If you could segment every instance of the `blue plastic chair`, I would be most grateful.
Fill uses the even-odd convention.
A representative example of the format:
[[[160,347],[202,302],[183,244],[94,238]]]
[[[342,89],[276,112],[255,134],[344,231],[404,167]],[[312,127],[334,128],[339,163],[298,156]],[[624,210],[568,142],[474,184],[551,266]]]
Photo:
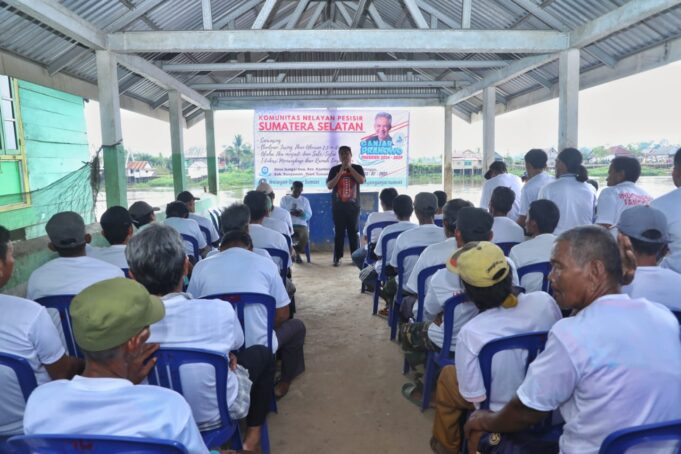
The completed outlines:
[[[306,257],[307,263],[311,263],[310,243],[309,239],[308,238],[308,241],[305,247],[305,250],[304,250]]]
[[[426,362],[426,366],[423,381],[423,393],[421,411],[425,411],[429,407],[430,401],[430,395],[434,389],[437,370],[447,365],[454,365],[451,351],[452,334],[454,323],[454,311],[457,306],[468,301],[468,296],[464,293],[460,293],[448,299],[445,303],[443,311],[443,344],[440,352],[428,352]]]
[[[630,448],[644,443],[670,441],[676,441],[681,442],[681,419],[672,421],[638,426],[623,429],[612,433],[606,437],[600,447],[599,454],[623,454]]]
[[[36,299],[37,302],[47,308],[58,310],[67,350],[70,356],[83,357],[76,343],[73,335],[71,319],[69,310],[71,302],[75,295],[55,295],[53,296],[48,296]]]
[[[543,277],[542,284],[542,291],[547,293],[552,294],[550,283],[548,277],[550,273],[552,268],[550,262],[539,262],[541,263],[532,264],[520,267],[517,270],[519,281],[521,283],[524,276],[533,273],[542,273]]]
[[[130,268],[122,268],[122,270],[126,278],[130,278],[129,269]]]
[[[678,319],[680,326],[681,324],[681,310],[672,310],[672,312],[676,317]]]
[[[154,368],[148,375],[148,380],[151,385],[158,385],[175,391],[184,395],[180,372],[180,366],[191,364],[209,364],[213,366],[215,372],[217,403],[220,416],[220,427],[200,432],[206,445],[210,448],[220,446],[230,440],[232,449],[238,450],[242,448],[239,430],[238,422],[231,420],[227,405],[227,383],[229,359],[225,353],[199,349],[179,348],[160,348],[155,355],[157,362]]]
[[[374,231],[381,230],[390,225],[397,223],[397,221],[382,221],[370,224],[367,228],[367,238],[368,244],[372,244],[371,239]],[[362,268],[377,262],[370,257],[368,245],[367,246],[367,254],[364,260]],[[362,283],[361,290],[362,294],[365,290],[364,283]]]
[[[273,258],[279,258],[279,270],[281,277],[285,285],[286,281],[287,273],[289,257],[289,252],[278,249],[272,248],[264,248]]]
[[[199,251],[198,240],[192,236],[187,234],[181,234],[183,241],[189,242],[192,246],[194,259],[197,261],[201,259],[200,253]]]
[[[106,436],[99,435],[30,435],[26,436],[14,436],[8,442],[18,453],[27,454],[81,454],[85,452],[96,454],[188,454],[187,449],[180,443],[175,441],[151,438]]]
[[[381,257],[381,264],[382,266],[380,275],[377,275],[374,287],[373,304],[373,309],[372,314],[376,316],[378,309],[378,304],[382,285],[384,285],[387,279],[385,272],[389,258],[386,253],[388,242],[396,239],[402,232],[394,232],[384,235],[381,240],[381,249],[383,254]]]
[[[207,227],[200,225],[199,227],[201,231],[206,239],[207,244],[215,246],[216,243],[219,243],[219,241],[215,242],[211,242],[211,236],[210,231]]]
[[[13,370],[15,374],[25,402],[27,401],[31,393],[37,386],[37,382],[34,371],[27,360],[22,357],[8,353],[0,352],[0,366],[6,366]],[[0,452],[12,452],[6,444],[7,436],[0,436]]]
[[[399,252],[397,256],[397,291],[393,303],[390,307],[388,321],[390,328],[390,340],[394,340],[396,336],[398,322],[399,320],[399,309],[401,305],[403,297],[403,292],[402,288],[405,280],[404,271],[404,262],[407,257],[414,256],[418,257],[427,246],[416,246],[405,249]]]
[[[434,224],[438,226],[439,227],[443,227],[443,219],[434,219]]]
[[[499,243],[495,243],[497,246],[501,248],[505,256],[508,257],[508,256],[510,252],[511,248],[520,243],[514,242],[501,242]]]

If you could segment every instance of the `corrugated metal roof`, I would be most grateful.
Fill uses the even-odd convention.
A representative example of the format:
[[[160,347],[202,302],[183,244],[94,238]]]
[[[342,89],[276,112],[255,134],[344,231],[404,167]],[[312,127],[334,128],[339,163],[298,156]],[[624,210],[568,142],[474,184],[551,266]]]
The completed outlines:
[[[75,41],[19,11],[0,0],[0,50],[20,56],[41,66],[96,84],[96,65],[93,51],[74,52]],[[379,82],[385,77],[392,81],[429,80],[453,81],[458,89],[483,78],[493,70],[480,68],[460,70],[406,68],[378,70],[267,70],[232,72],[173,73],[174,77],[188,85],[200,83],[275,83],[282,81],[302,83],[320,81]],[[627,3],[623,0],[530,0],[553,19],[547,21],[534,15],[515,2],[508,0],[472,0],[471,28],[487,30],[551,30],[557,23],[562,30],[572,30]],[[201,30],[203,26],[201,2],[197,0],[161,0],[154,7],[121,25],[120,19],[146,4],[146,0],[60,0],[59,4],[97,28],[106,31]],[[681,38],[681,6],[676,6],[585,47],[581,53],[581,72],[593,70],[655,46]],[[520,54],[467,54],[459,53],[394,55],[365,53],[339,55],[330,53],[224,53],[157,53],[140,55],[156,64],[185,64],[227,62],[291,61],[386,60],[397,59],[515,60],[528,56]],[[205,91],[205,95],[212,98],[254,98],[279,97],[294,99],[318,96],[405,97],[409,96],[442,99],[454,92],[453,88],[428,88],[282,89],[273,89]],[[355,17],[358,1],[328,2],[309,1],[295,28],[348,29],[348,19]],[[247,29],[251,28],[264,2],[245,0],[211,0],[213,22],[225,28]],[[506,101],[556,83],[558,79],[558,63],[554,61],[498,85],[499,98]],[[372,10],[365,11],[359,27],[376,28],[379,22],[391,28],[415,28],[414,21],[402,2],[394,0],[375,0],[368,2]],[[463,3],[459,0],[418,0],[423,16],[429,24],[437,22],[437,29],[460,28]],[[119,82],[126,87],[126,95],[144,101],[154,108],[163,108],[168,94],[153,82],[132,77],[128,70],[120,68]],[[298,5],[298,0],[278,0],[264,28],[284,28]],[[458,112],[468,115],[480,112],[481,100],[475,97],[455,105]],[[185,102],[184,113],[191,114],[197,110]]]

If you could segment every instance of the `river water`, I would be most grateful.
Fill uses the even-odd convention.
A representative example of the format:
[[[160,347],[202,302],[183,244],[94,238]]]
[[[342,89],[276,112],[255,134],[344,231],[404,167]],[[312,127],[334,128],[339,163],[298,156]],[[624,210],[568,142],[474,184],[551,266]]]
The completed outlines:
[[[174,200],[173,188],[161,188],[150,190],[128,190],[128,204],[141,200],[156,206],[162,206]],[[470,201],[476,206],[480,201],[482,185],[482,181],[464,181],[460,179],[454,179],[453,194],[454,198],[462,198]],[[654,197],[658,197],[674,189],[671,176],[644,176],[639,179],[638,183]],[[242,201],[245,193],[252,188],[239,188],[219,192],[219,206],[226,206],[236,201]],[[412,197],[423,191],[432,192],[441,188],[440,182],[431,184],[410,185],[404,192]],[[96,209],[97,220],[106,208],[105,194],[102,190],[99,194]],[[189,187],[195,196],[200,197],[203,192],[203,187]],[[277,201],[289,191],[279,188],[275,192]],[[600,188],[604,188],[606,184],[605,177],[597,178]]]

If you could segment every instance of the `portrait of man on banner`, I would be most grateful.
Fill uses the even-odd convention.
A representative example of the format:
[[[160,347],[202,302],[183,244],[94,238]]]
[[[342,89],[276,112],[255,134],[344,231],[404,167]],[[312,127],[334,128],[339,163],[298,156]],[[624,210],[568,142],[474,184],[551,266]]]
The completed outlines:
[[[380,112],[375,115],[374,125],[375,133],[369,136],[364,140],[369,141],[376,141],[385,142],[389,141],[392,142],[392,138],[390,135],[390,131],[392,127],[392,114],[385,112]]]

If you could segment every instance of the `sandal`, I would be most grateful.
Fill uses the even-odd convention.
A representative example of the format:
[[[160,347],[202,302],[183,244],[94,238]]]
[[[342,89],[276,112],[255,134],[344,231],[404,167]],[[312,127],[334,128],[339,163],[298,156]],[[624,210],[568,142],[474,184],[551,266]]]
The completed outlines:
[[[420,408],[421,404],[422,396],[423,389],[421,384],[411,383],[413,382],[408,382],[403,385],[401,391],[403,396],[408,400],[415,405]],[[418,396],[414,395],[418,393]]]
[[[377,315],[384,318],[388,318],[389,316],[389,309],[386,307],[377,312]]]

